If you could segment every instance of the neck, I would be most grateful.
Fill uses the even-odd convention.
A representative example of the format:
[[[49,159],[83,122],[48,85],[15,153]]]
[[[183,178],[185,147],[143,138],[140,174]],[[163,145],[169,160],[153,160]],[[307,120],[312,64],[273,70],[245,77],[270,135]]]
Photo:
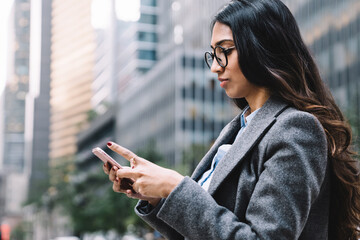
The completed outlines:
[[[250,95],[252,96],[246,97],[246,99],[250,108],[249,114],[255,111],[263,106],[265,102],[269,99],[270,95],[270,92],[266,88],[260,87],[255,91],[253,92],[255,93]]]

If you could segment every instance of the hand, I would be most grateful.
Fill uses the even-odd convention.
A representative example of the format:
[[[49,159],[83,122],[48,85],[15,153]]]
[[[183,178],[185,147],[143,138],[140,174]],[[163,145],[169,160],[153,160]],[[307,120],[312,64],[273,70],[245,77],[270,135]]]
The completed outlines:
[[[109,175],[109,179],[110,181],[120,183],[120,189],[123,190],[132,190],[135,194],[135,192],[132,187],[133,181],[133,180],[127,178],[123,179],[118,179],[116,176],[116,171],[119,169],[115,166],[111,167],[111,163],[110,165],[107,161],[103,166],[103,169],[106,174]],[[124,167],[127,168],[129,167]]]
[[[132,168],[125,168],[117,170],[116,175],[119,179],[126,178],[132,179],[135,182],[131,185],[135,191],[143,196],[160,199],[161,198],[166,198],[172,191],[181,181],[185,177],[175,171],[161,167],[147,160],[136,155],[131,151],[112,142],[110,142],[108,146],[109,148],[122,156],[130,162]]]
[[[147,201],[155,207],[160,200],[161,199],[157,199],[143,196],[140,194],[135,192],[132,187],[133,181],[130,179],[125,178],[125,179],[118,178],[116,175],[116,171],[119,169],[115,166],[111,167],[111,165],[107,163],[103,164],[103,169],[106,174],[109,175],[109,180],[114,183],[113,184],[113,191],[126,194],[129,198],[133,198],[138,199],[145,200]],[[122,167],[125,168],[125,169],[130,167]]]

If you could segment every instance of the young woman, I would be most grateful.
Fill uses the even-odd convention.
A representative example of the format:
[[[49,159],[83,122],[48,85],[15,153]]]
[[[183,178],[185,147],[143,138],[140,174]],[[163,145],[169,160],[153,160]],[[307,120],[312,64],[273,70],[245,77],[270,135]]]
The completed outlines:
[[[211,52],[205,53],[205,59],[212,72],[217,73],[221,86],[242,110],[222,131],[214,144],[198,165],[191,177],[185,177],[174,171],[157,166],[115,143],[109,142],[108,147],[130,161],[131,167],[122,169],[104,165],[104,170],[112,181],[114,191],[124,193],[133,198],[141,199],[135,209],[138,215],[169,239],[343,239],[359,239],[360,207],[359,165],[350,150],[351,132],[334,100],[322,81],[314,61],[302,40],[295,20],[286,6],[280,0],[238,0],[229,2],[215,17],[212,26]],[[124,189],[120,183],[123,178],[133,178],[133,191]]]

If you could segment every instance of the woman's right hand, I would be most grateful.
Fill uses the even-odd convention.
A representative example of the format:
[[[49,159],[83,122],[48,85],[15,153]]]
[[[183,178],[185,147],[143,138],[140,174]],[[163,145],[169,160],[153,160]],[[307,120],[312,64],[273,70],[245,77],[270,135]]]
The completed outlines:
[[[105,174],[109,175],[109,180],[114,183],[113,184],[113,191],[126,194],[129,198],[138,199],[148,201],[151,205],[156,206],[161,199],[157,198],[147,197],[135,192],[131,189],[128,189],[129,183],[128,181],[124,182],[125,181],[121,179],[116,176],[116,173],[118,169],[116,166],[111,167],[111,165],[107,163],[106,162],[103,166],[103,170]],[[130,168],[128,167],[122,167],[125,168]]]

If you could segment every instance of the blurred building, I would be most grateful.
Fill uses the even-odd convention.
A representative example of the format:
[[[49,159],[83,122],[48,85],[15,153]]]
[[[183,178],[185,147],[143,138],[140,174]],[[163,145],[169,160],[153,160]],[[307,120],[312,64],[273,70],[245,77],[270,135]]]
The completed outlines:
[[[157,1],[162,13],[159,17],[159,38],[157,44],[159,59],[155,66],[144,75],[133,80],[127,91],[119,96],[120,101],[117,119],[117,142],[135,151],[145,148],[149,142],[155,140],[159,152],[167,159],[169,164],[173,166],[182,163],[184,151],[190,151],[193,145],[202,145],[208,147],[216,137],[225,124],[236,114],[224,93],[217,82],[217,76],[211,73],[204,61],[204,52],[210,49],[210,19],[226,1]]]
[[[138,77],[143,75],[153,66],[156,61],[157,34],[158,30],[157,24],[159,11],[156,0],[143,0],[125,1],[109,0],[105,1],[99,0],[92,0],[92,22],[96,35],[96,43],[94,73],[94,79],[92,83],[92,88],[93,94],[91,100],[91,124],[78,135],[78,145],[77,162],[88,162],[94,159],[91,153],[91,149],[96,146],[106,146],[106,140],[110,140],[114,141],[115,131],[115,121],[117,109],[116,107],[119,94],[123,94],[129,83]],[[94,138],[95,134],[100,134],[106,138]],[[105,135],[100,133],[104,128],[108,129]]]
[[[30,46],[31,50],[30,61],[30,87],[26,102],[26,114],[25,118],[26,122],[25,136],[26,140],[25,151],[26,149],[25,160],[29,170],[29,192],[28,197],[31,202],[38,199],[47,191],[48,185],[49,143],[50,109],[50,82],[51,28],[51,1],[47,0],[32,0],[31,11],[31,37]]]
[[[30,45],[30,62],[29,91],[26,98],[25,133],[25,155],[24,159],[29,178],[27,183],[28,185],[27,205],[22,210],[23,221],[22,223],[25,228],[27,239],[50,239],[49,228],[49,219],[43,211],[39,211],[39,203],[44,204],[43,198],[48,189],[49,173],[48,175],[49,153],[49,138],[50,116],[50,56],[51,51],[50,47],[51,39],[51,1],[47,0],[31,0],[31,22]]]
[[[360,137],[360,2],[356,0],[308,0],[296,5],[293,12],[298,22],[304,39],[306,43],[310,48],[318,64],[323,79],[330,88],[334,96],[342,111],[346,114],[354,129],[354,133]]]
[[[209,146],[227,122],[236,114],[226,95],[210,72],[203,59],[204,51],[185,51],[178,49],[161,61],[144,77],[135,81],[131,88],[121,98],[118,122],[118,141],[125,146],[135,151],[145,148],[150,141],[155,140],[159,152],[167,159],[169,164],[174,165],[181,163],[184,151],[190,150],[193,145]]]
[[[130,82],[146,73],[156,62],[157,33],[158,31],[157,22],[159,11],[156,0],[137,0],[131,1],[109,0],[93,0],[91,7],[92,20],[91,22],[96,34],[96,43],[94,69],[94,79],[92,83],[92,91],[90,117],[90,124],[77,135],[77,152],[75,161],[77,169],[82,169],[74,175],[71,182],[75,187],[84,183],[101,169],[102,164],[99,159],[94,156],[91,151],[93,147],[100,147],[107,151],[106,143],[109,141],[115,141],[118,95],[125,92]],[[87,193],[79,191],[74,198],[82,200]],[[109,154],[116,158],[117,156],[110,151]]]
[[[26,200],[27,192],[28,169],[24,161],[25,155],[25,101],[29,88],[29,53],[30,31],[30,0],[15,0],[12,7],[12,12],[10,15],[10,30],[9,35],[10,41],[8,63],[8,80],[4,92],[3,99],[4,103],[2,113],[3,122],[1,143],[3,151],[2,162],[1,195],[1,205],[2,220],[13,226],[21,219],[22,203]]]
[[[82,130],[86,129],[92,115],[92,106],[91,101],[93,94],[92,84],[94,79],[95,53],[96,44],[95,33],[94,29],[91,23],[91,8],[92,0],[79,0],[75,1],[67,0],[53,0],[51,14],[52,18],[51,23],[51,67],[50,76],[51,80],[50,87],[50,129],[49,154],[50,160],[49,164],[50,172],[50,196],[56,198],[57,194],[61,194],[63,189],[70,181],[70,173],[74,170],[77,148],[77,136]],[[56,208],[51,211],[51,215],[50,238],[72,234],[71,221],[62,213],[60,203]]]
[[[1,220],[4,216],[4,214],[5,208],[4,210],[5,202],[5,181],[3,180],[4,172],[2,165],[3,165],[3,154],[4,148],[3,144],[0,144],[0,218]],[[0,92],[0,139],[3,140],[4,138],[4,117],[3,119],[4,113],[4,97],[2,92]]]
[[[92,84],[92,88],[93,94],[91,100],[91,120],[97,116],[104,114],[115,101],[117,94],[116,68],[117,50],[117,43],[116,45],[118,35],[117,20],[115,13],[115,0],[93,0],[91,4],[91,23],[94,29],[96,46],[95,51],[95,59],[93,73],[94,78]]]
[[[52,5],[51,69],[50,102],[51,106],[50,135],[50,162],[51,180],[52,184],[68,180],[66,173],[70,170],[74,160],[74,156],[77,150],[76,145],[76,135],[85,128],[86,128],[91,108],[93,73],[95,58],[95,35],[94,30],[91,24],[91,0],[81,0],[75,1],[65,0],[53,0]]]
[[[156,0],[136,0],[132,1],[102,0],[93,0],[91,6],[92,21],[91,22],[96,34],[96,43],[94,69],[93,71],[94,77],[92,84],[92,91],[90,117],[91,123],[77,135],[77,148],[76,163],[78,167],[83,169],[94,168],[99,169],[100,163],[91,152],[92,148],[98,146],[106,149],[106,145],[107,141],[115,141],[115,127],[117,107],[117,102],[119,93],[123,93],[131,81],[147,72],[154,64],[156,60],[157,25],[158,11]],[[86,175],[91,175],[93,171],[84,171],[84,176],[75,181],[86,180]]]
[[[125,90],[130,82],[146,73],[150,69],[154,66],[158,58],[157,50],[158,44],[158,32],[160,31],[159,18],[164,11],[161,7],[162,0],[138,0],[126,1],[116,0],[114,6],[117,20],[116,33],[117,34],[116,39],[116,63],[117,70],[116,72],[117,86],[119,94]]]

